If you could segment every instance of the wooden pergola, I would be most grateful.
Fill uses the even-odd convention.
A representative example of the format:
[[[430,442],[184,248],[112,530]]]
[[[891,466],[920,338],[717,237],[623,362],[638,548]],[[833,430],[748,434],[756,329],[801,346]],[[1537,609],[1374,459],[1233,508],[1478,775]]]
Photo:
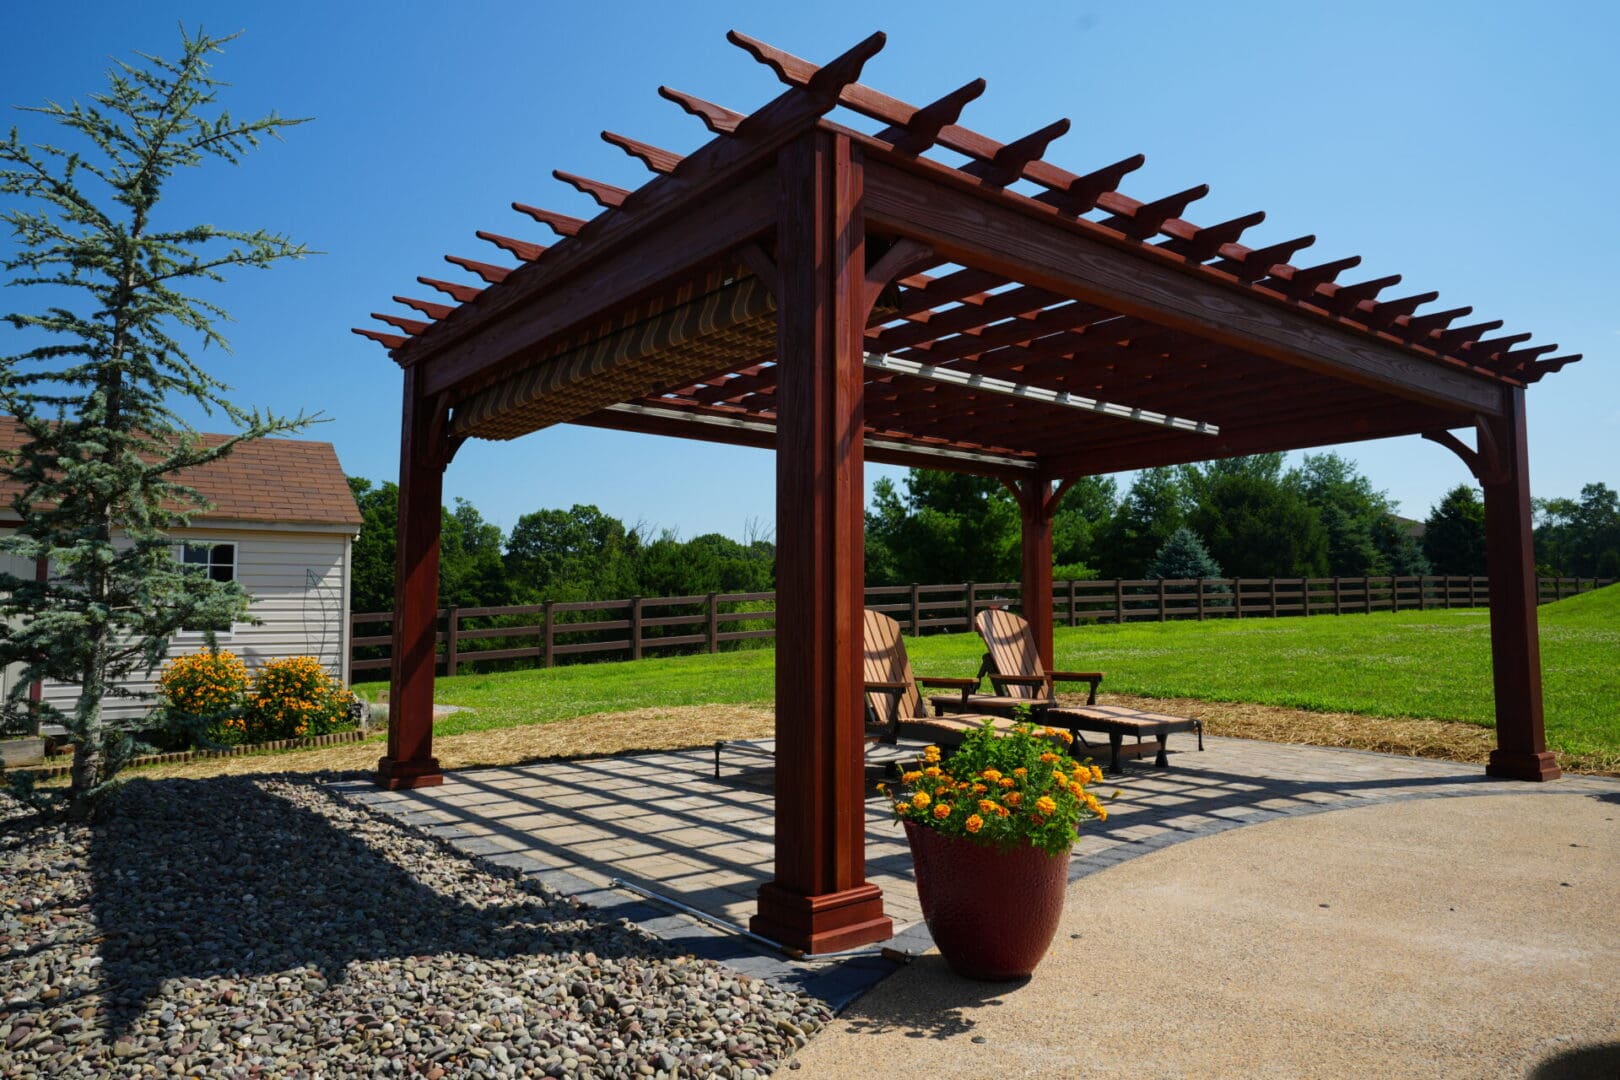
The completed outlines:
[[[589,221],[516,202],[512,206],[562,238],[550,246],[485,231],[477,235],[516,257],[515,267],[448,255],[482,285],[419,277],[453,303],[394,297],[420,316],[375,315],[399,333],[357,330],[385,345],[404,372],[397,584],[388,749],[378,782],[397,789],[441,782],[431,739],[442,473],[465,438],[509,439],[560,422],[777,449],[776,877],[761,889],[755,931],[814,953],[889,937],[880,891],[865,880],[863,845],[863,467],[865,460],[994,476],[1014,491],[1023,516],[1023,609],[1051,663],[1051,512],[1068,484],[1085,475],[1418,433],[1454,450],[1484,487],[1498,742],[1487,769],[1493,776],[1546,781],[1559,773],[1544,744],[1527,469],[1524,388],[1575,359],[1457,308],[1419,312],[1435,292],[1382,299],[1398,277],[1339,283],[1358,257],[1295,266],[1312,236],[1250,246],[1241,240],[1262,213],[1200,227],[1184,217],[1204,185],[1143,202],[1117,191],[1141,155],[1077,175],[1042,159],[1067,119],[1002,144],[957,123],[985,84],[977,79],[919,108],[857,82],[885,39],[878,33],[821,67],[734,32],[729,39],[773,71],[788,89],[749,115],[664,87],[659,93],[702,121],[714,137],[685,157],[609,131],[602,134],[654,174],[634,191],[561,171],[554,175],[602,205]]]

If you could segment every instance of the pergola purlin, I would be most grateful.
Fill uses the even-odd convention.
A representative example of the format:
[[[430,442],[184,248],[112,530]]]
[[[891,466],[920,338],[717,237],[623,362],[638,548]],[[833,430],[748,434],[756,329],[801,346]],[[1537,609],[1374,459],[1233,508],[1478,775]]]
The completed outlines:
[[[1116,191],[1140,155],[1081,176],[1042,159],[1065,120],[1003,145],[956,123],[985,85],[978,79],[919,109],[856,81],[885,38],[879,33],[820,68],[734,32],[729,38],[775,71],[788,90],[746,116],[666,87],[660,93],[703,121],[715,136],[687,158],[608,131],[602,134],[656,174],[634,191],[558,171],[555,175],[604,207],[592,221],[514,203],[563,238],[552,247],[480,231],[520,261],[516,268],[446,256],[485,281],[484,288],[423,277],[456,305],[396,297],[427,320],[378,315],[403,334],[357,330],[387,346],[404,371],[399,557],[389,744],[378,781],[394,788],[440,782],[430,740],[441,474],[465,437],[508,438],[560,421],[778,450],[777,849],[775,880],[762,889],[755,930],[813,952],[886,937],[881,897],[864,879],[861,676],[863,467],[865,459],[997,476],[1014,491],[1024,520],[1023,605],[1050,664],[1051,594],[1051,513],[1067,484],[1082,475],[1417,432],[1456,450],[1485,487],[1499,740],[1488,771],[1533,780],[1558,775],[1543,740],[1523,411],[1524,386],[1578,358],[1524,345],[1529,335],[1488,336],[1500,321],[1453,326],[1469,308],[1418,313],[1435,293],[1379,300],[1398,277],[1339,285],[1356,257],[1300,268],[1289,262],[1312,237],[1250,248],[1239,241],[1261,213],[1202,228],[1181,217],[1203,186],[1144,203]],[[839,108],[883,126],[868,134],[828,119]],[[938,147],[967,159],[956,167],[925,156]],[[1475,449],[1449,432],[1474,427]]]

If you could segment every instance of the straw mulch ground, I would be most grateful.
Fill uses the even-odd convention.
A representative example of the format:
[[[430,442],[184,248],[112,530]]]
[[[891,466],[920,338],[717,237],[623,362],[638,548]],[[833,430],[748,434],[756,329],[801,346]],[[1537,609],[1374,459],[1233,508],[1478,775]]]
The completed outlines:
[[[648,708],[587,716],[558,722],[479,731],[435,738],[434,752],[445,769],[519,764],[545,759],[591,757],[712,745],[713,741],[770,737],[773,731],[773,710],[757,704]],[[385,750],[381,735],[371,741],[283,753],[218,759],[134,770],[130,775],[149,778],[213,776],[231,774],[372,770]]]
[[[440,737],[435,740],[435,751],[444,768],[511,765],[546,759],[588,757],[712,745],[713,741],[770,737],[773,725],[773,711],[766,705],[717,705],[650,708]],[[1182,698],[1156,699],[1104,694],[1101,701],[1203,719],[1211,735],[1376,751],[1483,764],[1494,744],[1493,731],[1467,723],[1412,719],[1375,718],[1346,713],[1316,712],[1266,705],[1209,702]],[[130,775],[151,778],[236,774],[372,770],[383,751],[381,736],[372,741],[309,750],[196,762],[135,770]],[[1558,755],[1564,771],[1620,775],[1620,756]]]

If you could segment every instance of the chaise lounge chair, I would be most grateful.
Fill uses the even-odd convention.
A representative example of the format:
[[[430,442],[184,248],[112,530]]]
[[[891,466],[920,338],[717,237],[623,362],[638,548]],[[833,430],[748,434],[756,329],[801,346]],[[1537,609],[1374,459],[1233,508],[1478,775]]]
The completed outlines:
[[[956,746],[988,719],[1002,730],[1014,727],[1013,709],[1031,704],[1022,698],[974,693],[980,685],[980,678],[919,677],[913,673],[897,621],[884,614],[867,608],[864,626],[867,733],[869,740],[893,743],[902,738],[921,740],[945,746]],[[951,688],[960,692],[958,696],[932,698],[937,715],[928,716],[919,687]]]
[[[882,613],[867,608],[864,612],[865,745],[894,744],[902,738],[928,742],[948,747],[958,745],[988,719],[1000,730],[1009,730],[1016,724],[1015,711],[1037,703],[1023,697],[978,694],[981,678],[917,677],[912,670],[897,621]],[[714,775],[720,777],[722,750],[729,746],[743,746],[764,757],[771,755],[747,742],[722,740],[714,742]],[[929,717],[918,686],[956,690],[956,694],[931,698],[936,715]]]
[[[1170,733],[1188,730],[1197,734],[1198,750],[1203,751],[1202,724],[1200,720],[1096,703],[1098,688],[1105,675],[1100,672],[1044,672],[1032,629],[1026,620],[1004,609],[992,608],[980,612],[973,622],[987,649],[980,674],[987,675],[999,694],[1011,696],[1035,707],[1038,719],[1047,725],[1068,729],[1084,745],[1084,732],[1106,734],[1110,742],[1110,771],[1119,772],[1122,756],[1140,757],[1156,748],[1155,766],[1168,766],[1166,744]],[[1055,695],[1058,682],[1082,682],[1090,686],[1084,706],[1062,706]],[[1127,748],[1122,742],[1127,734],[1136,736],[1136,746]]]

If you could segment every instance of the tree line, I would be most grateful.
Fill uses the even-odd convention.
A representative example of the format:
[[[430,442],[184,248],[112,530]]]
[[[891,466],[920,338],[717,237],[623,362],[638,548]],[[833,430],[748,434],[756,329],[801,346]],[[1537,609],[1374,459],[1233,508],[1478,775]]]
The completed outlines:
[[[1478,491],[1465,483],[1446,494],[1421,522],[1400,518],[1392,501],[1341,455],[1322,452],[1289,469],[1279,453],[1139,472],[1122,494],[1113,477],[1082,478],[1066,492],[1054,517],[1054,578],[1315,577],[1485,573],[1483,506]],[[442,510],[441,599],[446,606],[495,606],[553,601],[765,591],[775,587],[775,544],[756,535],[737,541],[714,532],[684,541],[673,533],[628,524],[590,505],[525,513],[506,534],[464,499]],[[879,479],[866,520],[866,577],[871,585],[1016,580],[1020,565],[1020,520],[1016,504],[998,480],[914,469],[899,484]],[[1620,576],[1620,496],[1602,483],[1585,485],[1578,499],[1537,500],[1535,539],[1540,572],[1555,576]],[[392,609],[398,487],[350,478],[365,523],[354,548],[353,611]]]

